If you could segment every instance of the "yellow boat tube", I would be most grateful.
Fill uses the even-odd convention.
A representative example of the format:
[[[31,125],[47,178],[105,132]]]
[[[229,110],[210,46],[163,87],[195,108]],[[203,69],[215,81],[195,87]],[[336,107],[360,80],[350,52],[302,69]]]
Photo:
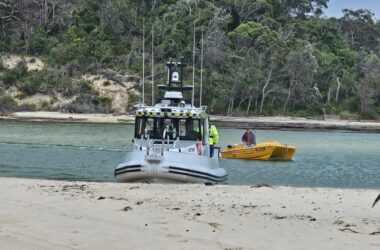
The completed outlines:
[[[282,144],[276,141],[270,142],[265,142],[254,145],[256,146],[243,144],[229,145],[226,150],[221,152],[222,158],[238,159],[261,160],[279,159],[280,160],[291,160],[295,153],[296,149],[295,147],[286,144]]]

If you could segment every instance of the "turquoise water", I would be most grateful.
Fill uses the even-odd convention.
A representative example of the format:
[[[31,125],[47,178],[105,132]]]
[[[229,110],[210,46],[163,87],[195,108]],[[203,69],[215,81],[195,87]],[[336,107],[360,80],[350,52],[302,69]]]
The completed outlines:
[[[0,176],[71,180],[101,181],[114,182],[113,173],[114,169],[123,159],[126,151],[131,150],[133,127],[128,125],[80,124],[38,123],[0,122]],[[297,152],[292,162],[270,162],[221,159],[221,165],[228,171],[229,177],[228,183],[233,185],[267,183],[271,185],[279,185],[352,188],[380,188],[380,134],[328,132],[270,131],[256,131],[257,141],[269,141],[274,140],[296,146]],[[243,130],[231,129],[219,129],[220,138],[220,146],[239,142]]]

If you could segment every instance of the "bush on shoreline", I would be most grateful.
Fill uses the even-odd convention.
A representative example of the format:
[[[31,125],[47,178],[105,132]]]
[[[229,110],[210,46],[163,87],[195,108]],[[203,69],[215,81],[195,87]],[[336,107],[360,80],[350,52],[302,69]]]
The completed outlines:
[[[17,110],[18,105],[14,98],[10,96],[0,96],[0,115],[6,115],[11,113]]]

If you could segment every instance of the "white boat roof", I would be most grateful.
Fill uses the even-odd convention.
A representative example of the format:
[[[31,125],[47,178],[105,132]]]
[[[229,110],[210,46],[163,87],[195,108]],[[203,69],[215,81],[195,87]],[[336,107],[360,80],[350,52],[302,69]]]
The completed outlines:
[[[159,103],[156,103],[154,107],[150,106],[136,106],[135,116],[161,117],[178,118],[187,118],[191,117],[196,118],[206,118],[207,116],[205,112],[205,108],[198,108],[194,107],[190,104],[186,104],[182,102],[183,106],[174,106],[170,105],[170,102],[165,102],[169,100],[163,100]]]
[[[182,92],[176,91],[166,91],[164,97],[166,99],[182,99],[183,97]]]

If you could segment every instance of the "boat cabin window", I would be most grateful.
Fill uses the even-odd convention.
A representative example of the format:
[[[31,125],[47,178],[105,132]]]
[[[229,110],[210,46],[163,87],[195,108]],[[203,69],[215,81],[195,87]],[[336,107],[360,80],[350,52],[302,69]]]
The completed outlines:
[[[165,139],[169,138],[171,140],[175,140],[178,136],[180,140],[202,140],[203,124],[200,119],[186,118],[168,118],[160,117],[154,118],[153,117],[141,117],[136,117],[135,126],[135,138],[148,138],[148,134],[150,139],[162,139],[165,132]]]

